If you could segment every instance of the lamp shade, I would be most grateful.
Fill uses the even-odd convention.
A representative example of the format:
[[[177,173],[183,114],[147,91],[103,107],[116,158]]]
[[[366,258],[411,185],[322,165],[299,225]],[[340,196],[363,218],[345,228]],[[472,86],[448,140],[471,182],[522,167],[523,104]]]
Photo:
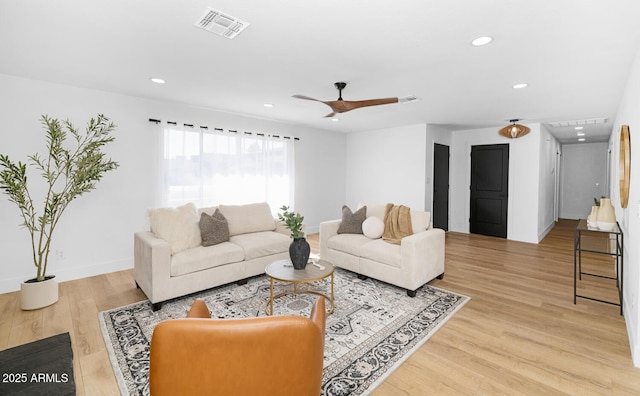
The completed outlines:
[[[518,138],[524,136],[530,132],[530,128],[523,125],[517,124],[515,122],[499,130],[499,135],[509,138]]]

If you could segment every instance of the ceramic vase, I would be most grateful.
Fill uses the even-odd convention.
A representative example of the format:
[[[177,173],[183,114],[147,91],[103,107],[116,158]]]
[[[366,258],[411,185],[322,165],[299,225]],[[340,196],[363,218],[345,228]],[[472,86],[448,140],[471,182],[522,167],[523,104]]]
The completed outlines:
[[[588,227],[597,227],[597,215],[599,207],[595,205],[591,207],[591,212],[587,218],[587,223]]]
[[[38,281],[32,279],[22,283],[20,291],[21,309],[26,310],[33,310],[43,308],[53,304],[58,301],[58,283],[54,276],[46,276],[44,281]]]
[[[600,207],[597,214],[597,225],[599,229],[606,231],[610,231],[614,229],[616,225],[616,221],[615,212],[611,202],[610,198],[601,198],[600,203]]]
[[[289,253],[294,269],[300,270],[305,268],[309,258],[310,254],[310,246],[305,238],[295,238],[289,247]]]

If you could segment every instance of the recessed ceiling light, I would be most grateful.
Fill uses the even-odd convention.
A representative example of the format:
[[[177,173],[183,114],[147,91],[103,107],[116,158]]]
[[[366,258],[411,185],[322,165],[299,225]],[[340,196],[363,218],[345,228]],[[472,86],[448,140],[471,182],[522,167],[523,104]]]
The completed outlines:
[[[516,89],[521,89],[526,87],[529,85],[526,83],[521,83],[513,85],[513,88]]]
[[[491,41],[492,43],[493,38],[489,36],[482,36],[484,37],[479,37],[473,40],[471,43],[474,46],[483,46],[489,44]]]
[[[266,102],[263,106],[267,108],[272,108],[273,106],[273,104],[267,103]]]
[[[340,119],[338,118],[331,118],[331,121],[336,122],[340,121]]]
[[[165,82],[166,81],[160,78],[151,78],[151,81],[158,84],[164,84]]]
[[[583,132],[579,132],[578,131],[577,136],[585,136],[585,133]]]
[[[581,130],[585,128],[582,126],[577,126],[573,129],[577,130]]]
[[[583,142],[587,140],[585,138],[581,138],[577,140],[581,142]]]

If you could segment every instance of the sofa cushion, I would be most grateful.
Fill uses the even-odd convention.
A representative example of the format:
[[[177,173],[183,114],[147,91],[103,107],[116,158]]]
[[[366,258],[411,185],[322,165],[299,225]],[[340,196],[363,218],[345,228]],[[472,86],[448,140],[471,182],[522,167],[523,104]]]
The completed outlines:
[[[327,248],[354,255],[356,256],[360,256],[360,247],[368,243],[372,240],[361,234],[339,234],[329,238],[327,242]]]
[[[170,276],[178,276],[219,266],[243,261],[244,257],[244,253],[242,248],[229,242],[224,242],[216,245],[206,247],[202,246],[198,246],[194,248],[177,253],[171,259],[171,263]]]
[[[238,246],[243,249],[245,260],[249,260],[260,257],[287,252],[291,243],[291,239],[287,236],[278,232],[268,231],[264,231],[262,232],[258,232],[231,236],[230,242]]]
[[[366,217],[368,218],[374,216],[380,219],[380,220],[384,220],[384,217],[386,209],[386,204],[365,203],[361,202],[358,205],[358,209],[359,209],[365,206],[367,207],[366,212]]]
[[[171,252],[173,254],[201,245],[201,240],[200,231],[198,223],[199,219],[196,213],[196,209],[194,203],[189,203],[182,206],[174,208],[159,208],[149,210],[149,219],[151,231],[159,237],[165,240],[170,244]]]
[[[431,222],[430,216],[430,212],[421,211],[415,210],[411,210],[411,214],[412,226],[413,233],[417,233],[425,230],[430,228]],[[373,216],[377,217],[383,221],[386,209],[386,204],[382,204],[368,203],[359,202],[358,209],[359,209],[365,206],[367,207],[366,211],[366,215],[367,219]]]
[[[381,239],[377,239],[369,242],[362,246],[360,250],[360,256],[371,260],[389,265],[395,267],[400,267],[401,259],[401,247],[402,246],[388,243]]]
[[[226,219],[218,209],[216,209],[212,216],[204,212],[200,214],[199,226],[201,235],[202,246],[210,246],[229,241],[230,237],[228,223]]]
[[[275,220],[268,205],[265,201],[264,203],[259,203],[243,205],[219,205],[219,209],[227,220],[229,227],[229,231],[231,236],[255,232],[268,231],[273,231],[276,227]]]
[[[218,208],[217,206],[212,206],[214,207],[202,207],[197,209],[198,215],[202,214],[200,213],[205,213],[209,215],[213,215]]]
[[[362,234],[362,224],[366,218],[366,206],[359,209],[355,212],[352,212],[349,206],[343,205],[342,210],[342,217],[341,222],[337,231],[338,234]]]
[[[384,228],[384,222],[375,216],[369,216],[362,224],[363,234],[369,238],[373,239],[377,239],[383,236]]]
[[[412,228],[414,234],[429,229],[430,225],[430,213],[422,211],[411,211],[410,216],[411,216]]]

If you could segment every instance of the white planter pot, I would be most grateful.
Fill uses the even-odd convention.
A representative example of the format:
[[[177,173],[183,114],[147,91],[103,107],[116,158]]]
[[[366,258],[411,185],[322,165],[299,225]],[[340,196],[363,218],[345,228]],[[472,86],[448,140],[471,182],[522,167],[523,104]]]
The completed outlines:
[[[58,284],[54,276],[47,276],[45,280],[40,282],[33,281],[33,282],[28,281],[21,284],[20,296],[21,298],[21,309],[26,310],[33,310],[43,308],[53,304],[58,301]]]
[[[599,207],[597,206],[592,206],[592,208],[591,212],[587,218],[587,222],[589,227],[596,227],[596,229],[598,225],[597,220],[597,216]]]

